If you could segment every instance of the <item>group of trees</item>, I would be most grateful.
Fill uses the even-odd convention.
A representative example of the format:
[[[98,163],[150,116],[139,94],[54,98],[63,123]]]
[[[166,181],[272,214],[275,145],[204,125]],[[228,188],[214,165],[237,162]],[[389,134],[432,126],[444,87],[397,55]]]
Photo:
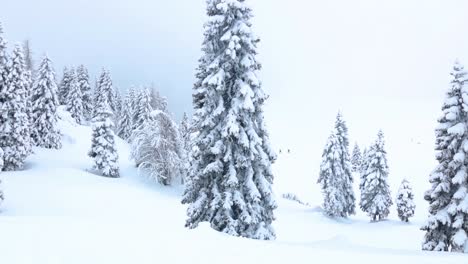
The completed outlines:
[[[154,89],[131,89],[123,96],[114,88],[109,71],[103,70],[97,81],[93,94],[87,69],[82,65],[77,68],[66,68],[59,86],[50,60],[46,55],[41,61],[38,69],[34,72],[29,43],[18,45],[8,55],[0,24],[0,166],[3,171],[21,169],[33,146],[55,149],[61,148],[61,136],[57,124],[57,106],[64,105],[78,125],[92,123],[93,129],[90,155],[94,160],[94,169],[103,176],[120,177],[115,134],[131,143],[133,158],[137,167],[151,178],[164,185],[169,185],[179,178],[186,187],[182,202],[188,205],[186,227],[195,228],[202,222],[209,222],[213,229],[233,235],[257,239],[275,239],[272,223],[275,218],[273,212],[277,206],[272,191],[273,174],[271,166],[277,157],[271,147],[263,115],[263,105],[267,99],[257,75],[262,66],[256,59],[258,39],[251,29],[252,9],[242,0],[207,0],[207,13],[210,18],[205,25],[203,52],[197,72],[193,93],[194,116],[191,122],[185,114],[180,125],[176,123],[168,111],[166,100]],[[423,250],[468,252],[468,75],[461,64],[456,63],[452,72],[453,80],[442,108],[443,113],[436,131],[436,146],[438,165],[430,177],[432,188],[424,195],[429,204],[429,220],[422,228],[426,233]],[[379,132],[374,143],[362,152],[356,144],[351,157],[349,151],[348,128],[340,113],[323,152],[318,182],[321,186],[324,198],[323,210],[329,217],[347,217],[356,213],[356,197],[353,190],[354,174],[360,175],[360,207],[374,222],[388,217],[392,203],[388,179],[388,169],[383,132]],[[402,221],[408,222],[415,212],[414,195],[408,180],[403,180],[397,194],[396,201],[398,215]],[[0,189],[0,202],[4,195]]]
[[[60,138],[60,132],[57,127],[57,109],[58,103],[55,76],[50,59],[45,55],[35,73],[32,68],[32,61],[28,42],[24,45],[16,44],[10,55],[7,50],[7,44],[3,36],[3,29],[0,23],[0,140],[1,166],[3,171],[19,170],[23,168],[26,159],[32,152],[32,146],[57,149],[61,147]],[[0,200],[3,200],[3,195],[0,190]]]
[[[173,120],[167,109],[167,101],[153,88],[136,89],[133,87],[122,97],[121,93],[114,87],[109,70],[103,69],[96,82],[95,90],[91,88],[88,71],[82,64],[76,70],[72,67],[65,67],[59,89],[58,96],[60,103],[65,106],[75,121],[79,124],[85,124],[92,123],[92,141],[91,148],[88,154],[94,161],[93,169],[103,176],[116,178],[120,176],[118,164],[118,155],[116,145],[116,135],[132,144],[132,156],[139,168],[163,184],[170,184],[173,178],[180,177],[183,172],[181,168],[185,168],[186,161],[182,159],[186,154],[184,147],[188,144],[183,143],[177,125]]]
[[[92,124],[92,137],[91,148],[88,154],[94,161],[93,170],[100,175],[108,177],[119,177],[118,157],[115,134],[132,143],[132,154],[138,167],[163,184],[169,184],[176,178],[184,178],[188,168],[188,155],[190,127],[188,118],[185,114],[180,130],[168,111],[166,99],[159,94],[154,87],[139,89],[131,88],[123,99],[118,90],[113,85],[110,72],[104,69],[97,80],[94,92],[91,87],[89,73],[85,66],[73,67],[65,67],[59,85],[51,61],[46,55],[41,61],[37,69],[34,69],[29,41],[15,47],[11,54],[7,53],[6,41],[0,24],[0,110],[0,147],[2,170],[16,170],[22,168],[26,159],[32,152],[33,146],[55,149],[61,148],[61,134],[57,125],[59,117],[57,111],[62,104],[77,124],[87,125]],[[3,200],[3,194],[0,189],[0,200]]]
[[[353,150],[353,154],[350,158],[349,151],[348,129],[345,122],[340,114],[338,114],[334,128],[328,140],[323,153],[318,182],[321,186],[323,195],[323,207],[325,214],[331,217],[346,217],[355,214],[356,200],[353,189],[353,172],[360,174],[360,183],[359,187],[361,194],[359,206],[362,210],[368,214],[372,221],[376,221],[384,219],[389,215],[389,209],[392,204],[390,189],[387,181],[388,177],[388,168],[386,156],[386,152],[384,148],[384,136],[382,131],[378,132],[377,140],[362,154],[357,144],[355,146]],[[398,214],[401,220],[407,222],[414,214],[415,207],[414,202],[414,196],[408,181],[404,179],[398,193],[396,201]]]

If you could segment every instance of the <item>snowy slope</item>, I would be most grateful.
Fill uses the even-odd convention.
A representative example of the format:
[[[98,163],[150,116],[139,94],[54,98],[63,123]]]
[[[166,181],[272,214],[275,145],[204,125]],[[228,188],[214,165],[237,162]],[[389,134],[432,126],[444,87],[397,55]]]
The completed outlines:
[[[128,158],[130,148],[125,142],[118,140],[122,179],[108,179],[91,174],[86,171],[93,163],[86,155],[90,145],[91,128],[72,124],[66,115],[62,114],[61,127],[64,134],[64,147],[60,151],[36,149],[36,154],[29,158],[25,171],[2,173],[1,177],[6,198],[0,217],[0,263],[26,263],[43,264],[66,263],[88,264],[99,263],[256,263],[311,263],[319,261],[331,263],[464,263],[467,259],[466,255],[420,252],[420,242],[423,234],[418,230],[423,218],[419,217],[411,225],[397,221],[394,213],[389,221],[372,224],[361,214],[348,220],[336,221],[324,217],[319,209],[320,195],[315,184],[309,186],[311,195],[307,199],[313,206],[307,207],[280,198],[275,225],[278,237],[276,241],[265,242],[232,237],[212,231],[206,224],[195,230],[184,229],[185,209],[180,203],[181,187],[166,188],[140,178]],[[276,168],[279,178],[277,186],[281,192],[280,185],[286,182],[288,170],[293,171],[293,161],[281,157]]]

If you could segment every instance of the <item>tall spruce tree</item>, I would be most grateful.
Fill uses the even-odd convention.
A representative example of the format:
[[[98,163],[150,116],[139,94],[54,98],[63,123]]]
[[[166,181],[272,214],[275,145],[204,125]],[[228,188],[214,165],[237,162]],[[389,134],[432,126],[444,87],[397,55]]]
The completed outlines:
[[[66,101],[67,102],[66,107],[67,111],[69,111],[72,117],[78,124],[82,124],[84,120],[83,107],[83,97],[80,86],[79,87],[77,76],[76,76],[74,71],[73,71],[69,73],[70,82],[69,85],[69,90],[67,95],[68,97]]]
[[[93,169],[103,176],[107,177],[116,178],[120,177],[118,162],[118,155],[115,143],[115,138],[113,130],[112,111],[106,100],[101,103],[96,110],[96,116],[93,123],[92,144],[91,148],[88,154],[90,157],[94,159],[94,164]]]
[[[398,191],[396,201],[396,203],[398,215],[401,220],[405,222],[409,222],[409,218],[413,217],[415,212],[414,194],[413,193],[412,189],[408,180],[404,179],[401,184]]]
[[[193,160],[190,171],[190,184],[186,185],[183,203],[189,204],[187,226],[191,228],[197,227],[200,222],[209,222],[213,229],[232,235],[258,239],[275,239],[275,234],[271,224],[274,219],[273,211],[277,207],[272,191],[273,174],[271,168],[276,156],[271,147],[263,116],[263,104],[267,98],[256,75],[262,66],[256,60],[258,39],[253,33],[251,27],[252,10],[244,0],[208,0],[207,5],[207,13],[210,18],[205,25],[205,39],[203,45],[204,55],[199,66],[197,76],[198,80],[194,88],[194,125],[197,133],[192,154]]]
[[[17,44],[14,48],[9,67],[9,71],[7,89],[2,91],[2,99],[4,100],[2,110],[3,117],[6,117],[1,125],[1,129],[0,146],[3,150],[4,154],[4,170],[16,170],[22,168],[25,160],[31,152],[32,147],[30,131],[30,121],[28,116],[27,105],[26,103],[29,98],[27,96],[27,90],[26,69],[21,45]]]
[[[59,104],[57,93],[57,85],[55,81],[55,73],[50,59],[45,55],[39,67],[36,80],[34,84],[32,98],[32,103],[33,109],[32,113],[33,117],[33,126],[32,139],[36,146],[47,148],[56,149],[61,148],[61,135],[57,125],[58,117],[57,112],[57,108]]]
[[[432,185],[431,189],[426,192],[424,197],[429,203],[429,218],[422,228],[426,232],[422,249],[430,251],[445,251],[468,252],[467,238],[468,226],[467,215],[468,211],[467,182],[467,143],[468,137],[467,120],[468,92],[466,88],[468,76],[462,65],[456,62],[453,68],[451,86],[448,90],[442,108],[442,115],[438,120],[438,125],[435,131],[436,137],[436,157],[438,164],[428,179]]]
[[[86,120],[90,120],[92,118],[93,100],[92,90],[90,84],[89,76],[88,71],[84,65],[80,65],[77,69],[77,82],[82,95],[82,101],[83,115]]]
[[[362,160],[363,158],[359,147],[357,143],[356,142],[353,151],[351,160],[353,173],[354,172],[359,172],[362,166]]]
[[[323,153],[318,182],[321,185],[324,198],[323,203],[325,214],[331,217],[346,217],[355,213],[355,198],[353,188],[353,182],[350,159],[349,157],[347,127],[340,113],[338,114],[334,130],[329,138]]]
[[[368,149],[364,170],[361,179],[361,197],[360,206],[362,210],[368,214],[372,221],[377,221],[385,219],[389,213],[389,209],[392,204],[390,189],[387,181],[388,179],[388,168],[384,140],[384,136],[382,131],[379,131],[377,139],[373,145]]]

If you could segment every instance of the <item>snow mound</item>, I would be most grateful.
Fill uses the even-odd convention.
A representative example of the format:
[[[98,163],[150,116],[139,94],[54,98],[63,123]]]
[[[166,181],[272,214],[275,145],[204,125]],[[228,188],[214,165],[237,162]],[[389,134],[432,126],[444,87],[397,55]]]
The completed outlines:
[[[91,143],[91,127],[76,124],[65,110],[61,107],[59,124],[64,140],[63,149],[57,150],[35,149],[35,154],[28,158],[26,168],[22,171],[0,173],[6,198],[0,214],[0,263],[70,264],[79,263],[95,264],[110,263],[116,264],[165,262],[176,263],[231,263],[255,263],[260,259],[266,263],[309,263],[322,259],[329,263],[379,263],[383,264],[406,263],[410,260],[415,263],[465,263],[466,255],[421,252],[420,247],[422,234],[419,230],[420,222],[403,224],[394,217],[385,222],[370,223],[366,215],[360,213],[346,220],[335,220],[324,217],[319,205],[320,199],[311,200],[310,208],[285,199],[278,199],[277,221],[273,223],[279,238],[275,241],[257,241],[233,237],[213,231],[206,222],[193,231],[184,227],[186,216],[185,207],[180,204],[181,189],[163,187],[138,176],[135,166],[129,159],[130,148],[122,139],[116,139],[122,178],[112,179],[98,176],[88,172],[93,162],[86,155]],[[279,170],[287,174],[287,166]]]

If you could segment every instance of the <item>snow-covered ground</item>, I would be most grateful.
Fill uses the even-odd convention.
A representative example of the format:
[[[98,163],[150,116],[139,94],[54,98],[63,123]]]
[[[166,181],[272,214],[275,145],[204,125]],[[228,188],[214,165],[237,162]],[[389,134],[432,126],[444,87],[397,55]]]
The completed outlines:
[[[86,172],[93,164],[86,154],[90,146],[91,128],[74,125],[66,117],[60,122],[64,135],[64,147],[60,151],[36,149],[23,171],[2,173],[1,177],[6,198],[0,216],[0,263],[32,263],[36,264],[75,263],[83,264],[106,263],[323,263],[466,263],[468,256],[461,254],[423,252],[419,249],[423,234],[419,229],[426,213],[425,204],[421,199],[417,200],[418,215],[408,224],[397,221],[394,206],[390,220],[378,223],[369,223],[368,218],[361,213],[347,220],[334,220],[324,217],[320,210],[321,196],[311,171],[310,182],[296,182],[297,190],[311,190],[302,198],[311,203],[310,207],[279,198],[280,193],[294,187],[287,180],[289,172],[293,172],[297,158],[294,153],[280,155],[276,168],[278,180],[276,186],[279,204],[275,226],[278,237],[276,241],[257,241],[232,237],[213,231],[205,224],[194,230],[184,228],[185,207],[180,204],[181,187],[163,187],[142,178],[129,160],[129,146],[119,139],[118,144],[122,179],[108,179]]]

